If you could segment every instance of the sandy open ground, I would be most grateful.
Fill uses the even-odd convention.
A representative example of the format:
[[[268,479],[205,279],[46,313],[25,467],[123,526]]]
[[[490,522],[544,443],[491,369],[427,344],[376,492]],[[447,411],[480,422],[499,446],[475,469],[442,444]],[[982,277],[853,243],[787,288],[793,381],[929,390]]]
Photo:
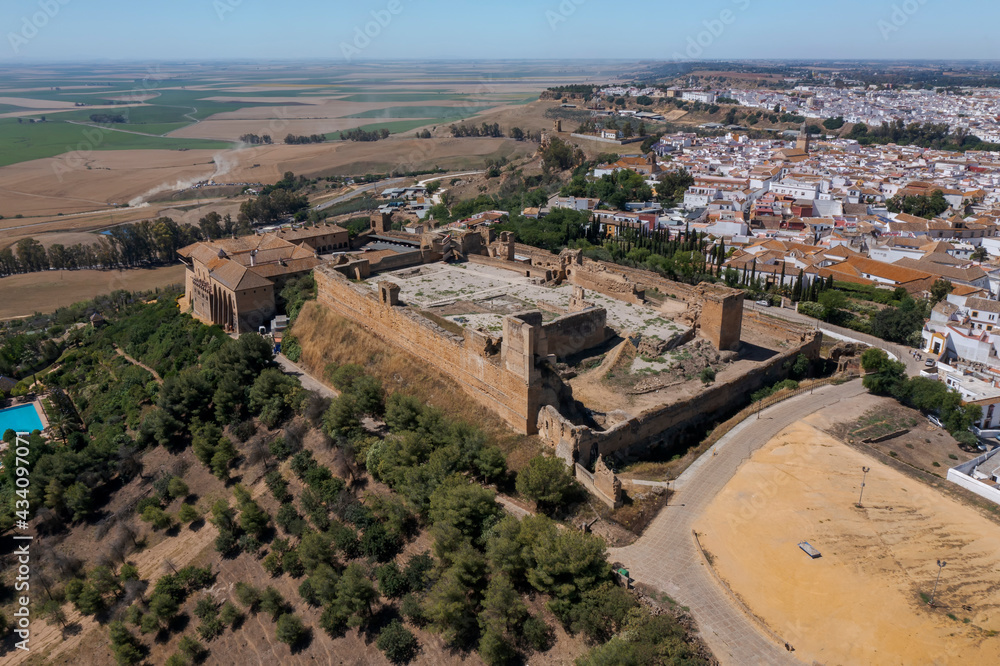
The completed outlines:
[[[707,551],[714,557],[714,567],[731,588],[778,636],[792,644],[803,663],[903,665],[920,664],[996,664],[1000,649],[1000,567],[1000,528],[969,508],[839,442],[817,428],[825,417],[818,415],[785,430],[750,459],[694,525]],[[947,560],[937,597],[939,608],[930,609],[920,596],[931,594],[937,572],[936,559]],[[856,508],[863,466],[870,467],[862,509]],[[823,554],[813,561],[796,546],[806,540]]]
[[[118,151],[87,151],[65,156],[36,160],[0,168],[0,214],[11,219],[15,213],[30,216],[95,210],[108,207],[112,203],[125,203],[160,186],[167,188],[212,177],[219,169],[214,159],[221,151],[122,150]],[[21,220],[5,219],[0,222],[0,229],[29,223]]]
[[[152,269],[101,271],[92,270],[50,271],[8,276],[0,279],[0,320],[29,315],[35,312],[47,313],[68,305],[121,289],[132,291],[142,291],[184,282],[184,265],[179,265]]]

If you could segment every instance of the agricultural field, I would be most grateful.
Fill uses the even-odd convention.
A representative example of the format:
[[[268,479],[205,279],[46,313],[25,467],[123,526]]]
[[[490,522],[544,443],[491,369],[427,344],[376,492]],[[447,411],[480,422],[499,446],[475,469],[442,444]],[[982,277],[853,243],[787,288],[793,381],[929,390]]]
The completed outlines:
[[[121,289],[129,291],[143,291],[166,287],[173,284],[184,284],[184,266],[179,265],[150,269],[116,270],[101,271],[97,270],[49,271],[13,275],[0,278],[0,290],[5,295],[0,302],[0,319],[19,317],[38,312],[45,313]]]
[[[102,231],[114,225],[165,216],[190,224],[211,211],[235,215],[243,199],[241,184],[274,184],[289,170],[310,178],[435,169],[462,171],[481,168],[488,159],[519,159],[535,151],[531,143],[489,138],[452,138],[451,124],[488,122],[535,132],[551,129],[552,119],[546,114],[556,103],[538,101],[538,94],[549,86],[583,81],[595,70],[585,63],[567,69],[544,63],[519,63],[514,70],[502,64],[460,65],[401,63],[394,65],[340,67],[293,65],[210,68],[179,66],[27,66],[0,72],[0,249],[29,236],[51,246],[48,236]],[[359,128],[367,132],[389,130],[390,138],[375,142],[341,141],[341,131]],[[284,141],[287,135],[323,135],[325,143],[287,146]],[[191,189],[196,183],[211,180],[232,187],[207,191]],[[247,135],[270,136],[272,143],[250,145],[241,141]],[[425,128],[432,133],[430,139],[417,139],[414,135]]]

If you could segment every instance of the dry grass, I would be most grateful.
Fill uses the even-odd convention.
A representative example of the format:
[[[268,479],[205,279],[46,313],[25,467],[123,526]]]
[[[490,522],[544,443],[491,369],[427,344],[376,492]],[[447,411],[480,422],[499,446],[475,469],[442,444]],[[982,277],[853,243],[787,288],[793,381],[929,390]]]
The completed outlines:
[[[0,304],[0,319],[23,317],[38,312],[46,313],[117,290],[142,291],[183,283],[185,268],[181,265],[160,268],[113,271],[82,270],[68,271],[46,271],[5,277],[0,280],[0,290],[3,294]]]
[[[672,492],[659,488],[649,488],[639,492],[632,490],[626,493],[627,500],[625,504],[614,511],[611,516],[613,520],[637,536],[641,536],[646,527],[659,513],[666,505]]]
[[[292,330],[300,342],[303,350],[301,364],[320,379],[328,365],[356,364],[362,366],[368,374],[381,379],[388,393],[399,392],[415,396],[423,402],[440,409],[449,417],[473,423],[484,429],[508,455],[508,466],[515,471],[524,467],[529,459],[542,450],[538,438],[517,435],[512,432],[503,420],[466,394],[457,383],[392,346],[358,325],[333,313],[317,302],[306,303]]]

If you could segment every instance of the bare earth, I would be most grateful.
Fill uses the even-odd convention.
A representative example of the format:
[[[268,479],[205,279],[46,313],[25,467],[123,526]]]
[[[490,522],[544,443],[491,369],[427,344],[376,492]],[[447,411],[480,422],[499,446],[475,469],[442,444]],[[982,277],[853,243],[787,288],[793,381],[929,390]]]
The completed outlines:
[[[843,664],[994,664],[1000,649],[1000,595],[1000,576],[995,557],[1000,550],[1000,528],[967,507],[854,450],[818,429],[826,417],[818,414],[786,429],[745,463],[694,525],[704,546],[713,556],[715,569],[743,601],[776,632],[794,645],[796,658],[806,663]],[[936,559],[947,560],[933,610],[919,596],[931,594],[937,572]],[[870,467],[862,510],[856,509],[863,465]],[[796,546],[806,540],[823,554],[813,561]]]
[[[0,291],[4,295],[0,302],[0,319],[19,317],[38,312],[44,313],[120,289],[131,291],[141,291],[184,282],[184,266],[177,265],[161,268],[118,271],[77,270],[73,271],[49,271],[9,276],[0,279]]]
[[[202,180],[213,178],[220,182],[277,182],[287,170],[309,176],[334,173],[350,174],[424,168],[429,164],[454,171],[480,166],[486,157],[530,154],[538,145],[490,138],[442,139],[418,139],[394,138],[385,141],[333,143],[296,146],[278,145],[219,151],[167,151],[157,150],[91,151],[70,159],[66,157],[48,158],[0,168],[0,225],[0,230],[18,228],[18,234],[35,235],[46,231],[96,228],[89,217],[72,222],[57,215],[111,209],[111,203],[142,203],[159,192],[182,189]],[[139,214],[141,219],[157,216],[159,209],[154,206]],[[135,211],[117,210],[114,217],[134,215]],[[14,214],[22,214],[24,219],[15,219]]]

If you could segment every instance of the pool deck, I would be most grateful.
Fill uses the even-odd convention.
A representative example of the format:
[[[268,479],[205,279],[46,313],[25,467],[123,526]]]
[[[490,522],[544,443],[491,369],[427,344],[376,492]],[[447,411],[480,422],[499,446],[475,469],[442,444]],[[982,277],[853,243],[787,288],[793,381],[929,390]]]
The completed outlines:
[[[33,404],[35,408],[41,422],[43,426],[43,431],[48,430],[50,425],[47,416],[43,407],[41,403],[42,395],[34,400],[31,404]]]

